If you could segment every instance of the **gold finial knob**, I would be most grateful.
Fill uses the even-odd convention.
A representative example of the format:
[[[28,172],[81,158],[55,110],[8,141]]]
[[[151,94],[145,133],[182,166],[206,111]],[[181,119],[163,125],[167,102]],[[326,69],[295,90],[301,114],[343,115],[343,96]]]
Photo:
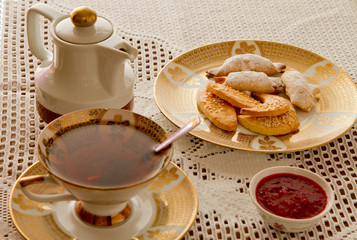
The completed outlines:
[[[74,9],[71,14],[71,20],[73,24],[77,27],[88,27],[94,25],[97,19],[97,15],[95,11],[91,8],[86,6],[81,6]]]

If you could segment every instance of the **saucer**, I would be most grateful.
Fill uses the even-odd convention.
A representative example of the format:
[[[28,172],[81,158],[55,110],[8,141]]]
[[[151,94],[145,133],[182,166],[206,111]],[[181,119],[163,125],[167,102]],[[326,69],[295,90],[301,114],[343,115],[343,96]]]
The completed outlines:
[[[26,197],[22,191],[17,180],[10,196],[10,212],[13,223],[24,238],[30,240],[46,240],[50,239],[63,240],[68,240],[72,239],[81,240],[88,240],[103,239],[108,240],[135,239],[139,240],[150,239],[181,239],[188,231],[191,227],[196,217],[198,209],[198,200],[197,193],[192,183],[186,174],[177,166],[171,162],[168,166],[153,182],[147,189],[131,199],[129,204],[132,206],[132,212],[129,218],[123,223],[118,226],[108,227],[93,227],[81,221],[74,212],[75,201],[65,201],[53,203],[37,202]],[[39,194],[53,194],[63,191],[63,188],[57,185],[47,184],[40,184],[32,186],[30,190]],[[28,176],[39,174],[45,174],[46,170],[41,163],[37,162],[23,173],[19,179]]]

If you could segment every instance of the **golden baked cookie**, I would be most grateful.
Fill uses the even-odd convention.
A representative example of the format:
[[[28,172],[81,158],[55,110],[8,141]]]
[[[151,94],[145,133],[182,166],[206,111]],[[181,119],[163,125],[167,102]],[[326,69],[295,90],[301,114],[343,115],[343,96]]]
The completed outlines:
[[[286,99],[277,95],[268,94],[264,93],[252,93],[253,97],[263,103],[256,106],[248,108],[241,108],[240,113],[240,114],[247,115],[256,116],[254,117],[261,116],[277,116],[287,112],[290,108],[291,103]]]
[[[258,55],[248,53],[246,54],[241,54],[233,56],[225,60],[225,61],[220,67],[208,70],[207,72],[208,76],[226,76],[230,73],[233,72],[248,71],[263,72],[268,75],[273,75],[283,71],[286,67],[286,65],[282,63],[273,63],[268,59]]]
[[[296,112],[292,104],[290,104],[289,111],[281,115],[272,117],[255,117],[247,115],[238,115],[238,123],[244,127],[252,131],[265,135],[281,135],[297,131],[300,124],[298,120]]]
[[[224,130],[230,131],[234,131],[238,125],[237,118],[237,114],[234,107],[230,104],[207,90],[204,90],[198,93],[197,99],[197,103],[199,108],[208,119],[215,125],[220,128]]]
[[[261,105],[261,103],[253,98],[239,91],[228,86],[223,85],[218,83],[208,82],[205,89],[231,104],[233,106],[240,108],[253,108],[253,107]]]

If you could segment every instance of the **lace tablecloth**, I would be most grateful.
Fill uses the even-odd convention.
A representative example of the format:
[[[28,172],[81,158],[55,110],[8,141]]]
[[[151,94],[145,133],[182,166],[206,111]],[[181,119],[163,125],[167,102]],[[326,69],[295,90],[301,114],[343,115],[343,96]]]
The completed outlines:
[[[186,51],[205,44],[227,40],[244,39],[252,39],[282,42],[312,51],[330,60],[343,69],[356,81],[357,70],[357,0],[264,0],[224,0],[220,1],[212,0],[150,0],[111,1],[105,0],[0,0],[0,188],[0,239],[23,239],[12,223],[9,212],[8,201],[12,187],[19,175],[36,161],[35,146],[38,135],[46,125],[39,117],[36,111],[35,101],[34,72],[39,62],[29,51],[27,43],[25,25],[26,11],[32,5],[38,2],[44,2],[68,14],[75,6],[88,5],[96,9],[99,14],[111,19],[116,26],[120,35],[139,50],[139,57],[131,63],[137,78],[135,89],[135,106],[134,110],[156,121],[172,134],[177,128],[162,115],[155,103],[153,95],[153,85],[160,70],[173,58]],[[357,239],[357,132],[356,125],[345,135],[326,145],[312,149],[298,152],[275,154],[256,153],[234,150],[218,146],[188,135],[176,142],[173,161],[187,173],[197,190],[199,199],[199,208],[196,220],[184,239]],[[327,179],[335,191],[335,204],[319,225],[300,233],[285,233],[277,231],[265,224],[249,199],[248,186],[251,177],[261,169],[280,165],[298,166],[315,172]],[[45,41],[49,42],[48,28],[44,28]]]

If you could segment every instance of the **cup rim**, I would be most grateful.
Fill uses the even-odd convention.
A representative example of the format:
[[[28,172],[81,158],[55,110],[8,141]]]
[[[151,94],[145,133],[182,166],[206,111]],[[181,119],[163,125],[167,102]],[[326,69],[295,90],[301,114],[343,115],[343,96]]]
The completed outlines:
[[[249,194],[252,201],[260,211],[264,212],[263,213],[281,221],[293,223],[303,223],[309,221],[314,221],[320,219],[330,210],[333,205],[334,201],[334,193],[329,183],[319,175],[311,171],[302,168],[289,166],[275,166],[277,167],[272,167],[264,169],[255,174],[252,178],[249,184]],[[317,184],[322,188],[323,188],[326,194],[327,198],[327,202],[325,208],[318,214],[312,217],[300,219],[291,218],[280,216],[267,210],[262,206],[258,202],[256,196],[256,189],[257,185],[264,177],[268,176],[279,173],[289,173],[305,177],[313,181]],[[315,180],[318,179],[319,181]]]
[[[135,116],[136,115],[144,118],[148,120],[158,126],[164,133],[168,138],[167,132],[157,123],[151,119],[147,117],[132,111],[124,109],[108,108],[91,108],[89,109],[84,109],[70,112],[59,117],[50,122],[46,127],[42,130],[37,139],[36,146],[36,154],[38,159],[50,175],[51,175],[63,182],[72,186],[72,187],[83,188],[87,189],[103,191],[108,190],[119,190],[132,188],[137,186],[142,185],[150,181],[159,175],[164,171],[171,161],[173,155],[174,149],[173,144],[168,145],[165,149],[167,156],[161,168],[154,174],[150,177],[142,181],[140,181],[134,184],[130,184],[112,187],[100,187],[74,183],[59,176],[52,171],[47,165],[45,161],[41,156],[40,152],[39,147],[41,136],[46,130],[55,124],[62,119],[71,115],[92,111],[97,110],[102,110],[106,112],[111,111],[124,112],[131,113]]]

